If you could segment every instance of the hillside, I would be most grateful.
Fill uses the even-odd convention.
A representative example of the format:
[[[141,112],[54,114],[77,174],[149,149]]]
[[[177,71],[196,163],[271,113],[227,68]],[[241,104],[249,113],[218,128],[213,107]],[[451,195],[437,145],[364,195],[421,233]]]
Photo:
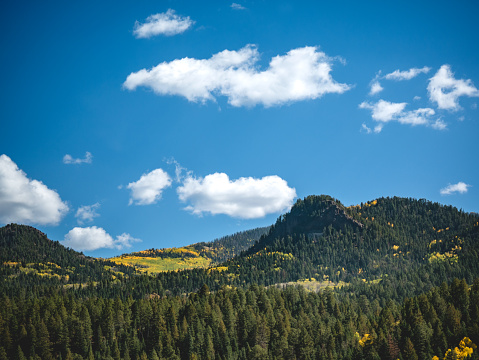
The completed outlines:
[[[397,297],[409,296],[458,277],[470,280],[479,274],[479,225],[477,217],[454,208],[423,200],[400,198],[381,198],[357,206],[345,207],[338,201],[328,196],[310,196],[297,201],[289,213],[281,216],[266,235],[262,236],[254,246],[242,254],[206,271],[195,269],[186,274],[158,274],[158,280],[165,288],[174,289],[178,293],[195,291],[195,284],[207,283],[210,288],[217,289],[223,285],[244,286],[251,283],[270,285],[308,280],[324,284],[363,284],[380,283],[380,288],[398,292]],[[405,286],[419,282],[421,287]]]
[[[149,294],[185,294],[196,291],[205,283],[214,291],[224,286],[244,287],[253,283],[268,286],[278,284],[306,283],[313,288],[340,285],[343,289],[356,288],[367,294],[371,291],[369,285],[378,283],[375,292],[394,293],[398,299],[414,295],[457,277],[464,278],[470,283],[475,276],[479,276],[479,224],[477,216],[453,208],[424,200],[401,198],[381,198],[356,206],[346,207],[330,196],[320,195],[299,199],[288,213],[280,216],[274,225],[248,250],[221,263],[213,264],[213,249],[226,249],[226,241],[232,242],[231,237],[208,244],[197,244],[178,249],[151,250],[129,255],[135,257],[134,262],[148,261],[151,253],[156,254],[152,261],[165,260],[176,262],[174,270],[181,261],[191,268],[183,259],[200,260],[199,267],[182,271],[162,271],[153,276],[140,275],[131,267],[87,258],[54,242],[45,242],[46,237],[25,226],[25,234],[35,233],[41,246],[35,251],[19,245],[4,253],[2,270],[4,275],[27,276],[30,272],[27,267],[37,267],[37,274],[56,274],[60,277],[54,284],[62,285],[66,282],[62,276],[69,275],[68,283],[84,284],[90,281],[101,281],[101,288],[83,287],[80,293],[86,296],[128,297],[139,298]],[[10,264],[21,260],[14,252],[23,247],[26,262],[37,256],[35,264]],[[28,281],[44,283],[35,276]],[[4,228],[2,234],[14,234]],[[244,242],[244,247],[251,245],[250,240]],[[50,247],[59,249],[48,252]]]
[[[298,200],[289,213],[283,215],[249,250],[210,268],[161,272],[153,276],[135,272],[130,268],[87,257],[47,239],[46,235],[31,227],[12,225],[0,229],[0,253],[2,257],[0,296],[0,359],[185,359],[327,359],[331,360],[396,359],[479,359],[476,345],[479,341],[479,220],[476,215],[424,200],[397,198],[380,198],[360,205],[345,207],[338,200],[322,195]],[[158,251],[159,257],[170,259],[176,254],[197,249],[192,245],[188,250]],[[286,286],[301,283],[304,287]]]
[[[271,227],[262,227],[240,232],[214,240],[210,242],[202,242],[178,248],[152,249],[126,254],[116,257],[110,258],[109,260],[118,264],[133,266],[138,271],[152,273],[198,268],[205,268],[216,265],[237,255],[251,247],[260,237],[268,232]]]
[[[42,291],[44,287],[52,286],[69,287],[73,285],[88,284],[95,284],[101,281],[115,282],[118,277],[132,275],[132,269],[106,261],[88,257],[81,253],[65,247],[57,241],[48,239],[46,234],[30,226],[10,224],[0,228],[0,276],[4,279],[1,292],[8,293],[20,287]]]
[[[186,247],[157,250],[153,249],[125,255],[111,259],[98,259],[86,256],[55,241],[48,239],[47,235],[31,226],[12,224],[0,228],[0,278],[3,284],[0,290],[0,294],[12,294],[25,287],[39,295],[51,287],[67,289],[81,287],[93,293],[99,291],[108,296],[113,296],[124,286],[129,294],[135,287],[134,296],[143,296],[139,294],[164,291],[162,285],[138,275],[142,273],[149,273],[196,268],[205,268],[222,260],[229,258],[251,246],[260,236],[268,231],[269,227],[253,229],[220,238],[208,243],[198,243]],[[150,284],[145,287],[139,286],[137,282],[146,283]]]

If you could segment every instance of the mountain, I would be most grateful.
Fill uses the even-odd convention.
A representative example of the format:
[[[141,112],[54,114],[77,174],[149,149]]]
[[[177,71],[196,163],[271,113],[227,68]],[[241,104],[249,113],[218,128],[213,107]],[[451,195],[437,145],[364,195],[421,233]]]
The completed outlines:
[[[107,261],[86,256],[82,253],[65,247],[57,241],[53,241],[47,238],[47,235],[37,229],[30,226],[14,224],[10,224],[0,228],[0,276],[5,280],[1,290],[5,293],[16,292],[19,287],[36,291],[43,291],[46,287],[53,286],[67,288],[75,284],[95,284],[101,281],[114,281],[119,277],[131,275],[134,271],[130,268]]]
[[[346,207],[334,198],[323,195],[302,198],[247,250],[213,267],[163,272],[152,276],[100,259],[90,258],[47,239],[46,235],[31,227],[11,224],[0,230],[0,359],[254,359],[400,359],[463,358],[478,359],[479,324],[479,219],[475,215],[429,201],[403,198],[381,198],[354,206]],[[308,287],[282,286],[286,284],[304,284]]]
[[[166,289],[173,289],[177,293],[187,293],[195,290],[199,284],[206,283],[211,289],[219,289],[222,285],[243,286],[253,283],[267,286],[294,282],[313,283],[319,286],[353,285],[359,286],[377,283],[386,291],[399,291],[398,298],[414,295],[457,277],[470,280],[479,275],[479,225],[477,217],[454,208],[429,201],[398,197],[377,199],[360,205],[346,207],[337,200],[324,195],[309,196],[296,202],[289,213],[282,215],[271,228],[268,234],[262,236],[256,244],[244,253],[207,270],[193,270],[187,274],[159,274],[158,279]],[[421,284],[417,288],[410,284]]]
[[[233,258],[206,268],[161,272],[154,276],[140,275],[131,268],[110,262],[91,259],[71,250],[62,248],[60,244],[47,241],[45,236],[29,227],[21,227],[22,231],[13,231],[12,225],[1,232],[6,240],[14,235],[22,241],[39,242],[41,251],[28,249],[28,245],[16,245],[11,252],[4,252],[3,262],[21,261],[17,254],[24,254],[25,260],[39,263],[49,268],[36,272],[57,274],[61,278],[56,282],[61,285],[65,275],[69,275],[68,283],[102,282],[100,288],[81,288],[85,296],[101,295],[140,298],[149,294],[186,294],[196,291],[204,284],[214,291],[226,286],[244,287],[253,284],[268,286],[278,284],[303,283],[318,288],[328,286],[341,286],[345,289],[361,288],[364,293],[370,291],[369,285],[377,282],[379,291],[396,293],[397,299],[415,295],[456,277],[465,279],[469,282],[479,274],[479,223],[477,217],[454,208],[429,201],[406,198],[381,198],[358,205],[346,207],[340,201],[325,195],[300,198],[287,214],[280,216],[274,225],[256,241],[254,245]],[[211,248],[221,249],[232,238],[226,238],[215,245],[195,244],[178,252],[161,250],[157,253],[169,259],[176,259],[171,255],[186,257],[189,250],[194,255]],[[27,275],[28,271],[16,265],[17,274]],[[9,270],[4,272],[11,274],[13,266]],[[5,240],[1,243],[8,247]]]
[[[210,242],[197,243],[186,247],[157,250],[153,249],[125,255],[111,259],[98,259],[86,256],[82,253],[65,247],[59,242],[48,239],[47,235],[32,226],[10,224],[0,228],[0,278],[4,279],[0,294],[13,294],[21,288],[28,288],[37,293],[42,293],[46,288],[53,287],[65,289],[76,287],[89,288],[91,293],[99,291],[105,296],[112,296],[121,292],[138,297],[148,293],[164,291],[162,285],[155,280],[149,281],[149,277],[140,276],[141,272],[153,273],[157,271],[174,270],[197,267],[204,268],[230,258],[251,246],[262,235],[268,231],[270,227],[258,228],[223,237]],[[137,283],[145,283],[155,284],[144,288]]]

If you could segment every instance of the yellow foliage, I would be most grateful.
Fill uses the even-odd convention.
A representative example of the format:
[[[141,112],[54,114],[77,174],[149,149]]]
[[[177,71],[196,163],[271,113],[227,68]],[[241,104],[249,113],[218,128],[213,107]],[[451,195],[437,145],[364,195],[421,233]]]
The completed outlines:
[[[377,205],[377,200],[373,200],[375,201],[369,202],[364,204],[364,207],[368,207],[372,206]]]
[[[473,354],[474,349],[478,348],[477,347],[468,337],[464,337],[459,343],[459,347],[455,347],[454,349],[457,355],[459,360],[461,360]],[[444,359],[447,359],[450,355],[450,353],[454,350],[448,349],[444,355]],[[439,360],[438,356],[434,356],[432,360]]]
[[[210,271],[215,271],[222,272],[228,270],[228,267],[222,266],[218,266],[220,267],[214,267],[207,270],[208,275],[210,273],[212,272]]]
[[[370,345],[373,343],[373,340],[370,334],[365,334],[362,338],[358,340],[360,346],[363,347]],[[358,334],[357,338],[359,338],[359,334],[357,333],[355,334]]]
[[[62,268],[58,265],[52,262],[48,262],[45,264],[52,266],[50,267],[54,267],[58,269],[60,269]]]
[[[4,262],[3,265],[10,266],[15,266],[21,264],[20,262]]]

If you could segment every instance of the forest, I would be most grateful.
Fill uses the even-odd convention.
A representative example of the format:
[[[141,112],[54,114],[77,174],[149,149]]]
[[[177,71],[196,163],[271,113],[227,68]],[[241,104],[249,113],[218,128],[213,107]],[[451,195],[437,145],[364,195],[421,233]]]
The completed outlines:
[[[347,208],[332,197],[322,195],[302,198],[271,227],[258,230],[255,244],[239,252],[239,243],[245,240],[241,233],[229,238],[219,246],[226,256],[215,259],[209,267],[147,274],[109,260],[91,258],[48,239],[46,235],[31,227],[11,224],[0,229],[0,359],[404,359],[478,359],[479,322],[479,219],[477,215],[422,199],[398,198],[382,198]],[[318,291],[312,291],[298,284],[318,284]],[[201,247],[212,248],[210,242]]]

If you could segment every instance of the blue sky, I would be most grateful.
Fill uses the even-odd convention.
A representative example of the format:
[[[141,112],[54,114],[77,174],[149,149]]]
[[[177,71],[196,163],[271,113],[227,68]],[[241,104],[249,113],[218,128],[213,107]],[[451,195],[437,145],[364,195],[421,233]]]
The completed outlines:
[[[349,206],[384,196],[423,198],[479,213],[478,137],[479,133],[479,47],[478,4],[472,0],[452,4],[447,1],[355,2],[221,1],[61,2],[7,1],[0,6],[2,84],[0,102],[1,139],[0,144],[0,225],[12,222],[32,225],[47,233],[49,237],[90,255],[103,257],[150,248],[181,246],[273,223],[295,200],[312,194],[329,194]]]

